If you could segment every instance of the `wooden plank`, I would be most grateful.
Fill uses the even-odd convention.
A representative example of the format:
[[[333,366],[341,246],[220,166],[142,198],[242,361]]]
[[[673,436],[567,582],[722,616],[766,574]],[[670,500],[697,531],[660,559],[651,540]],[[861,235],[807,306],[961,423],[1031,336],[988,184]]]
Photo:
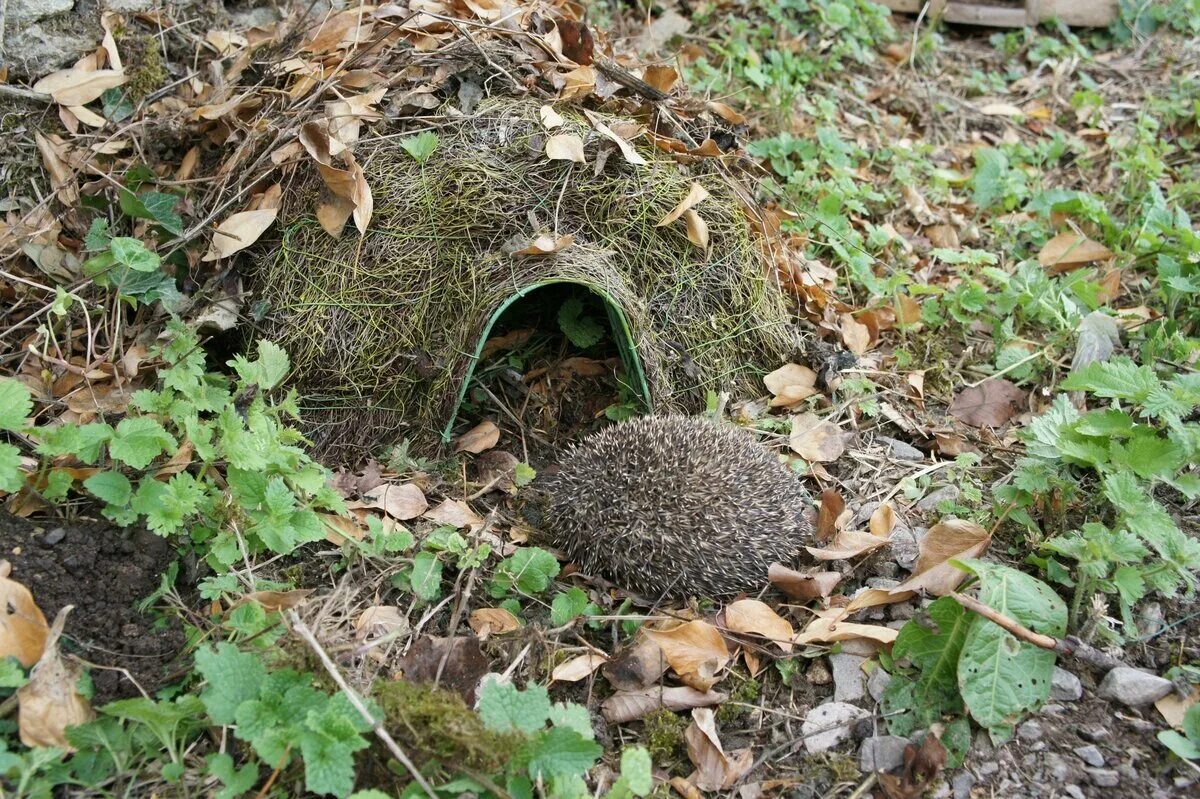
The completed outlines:
[[[1027,0],[1024,4],[1012,3],[1005,5],[967,0],[931,0],[927,16],[939,17],[947,22],[995,27],[1022,27],[1053,19],[1074,27],[1106,27],[1117,18],[1119,0]],[[897,13],[918,14],[925,5],[925,0],[873,0]]]

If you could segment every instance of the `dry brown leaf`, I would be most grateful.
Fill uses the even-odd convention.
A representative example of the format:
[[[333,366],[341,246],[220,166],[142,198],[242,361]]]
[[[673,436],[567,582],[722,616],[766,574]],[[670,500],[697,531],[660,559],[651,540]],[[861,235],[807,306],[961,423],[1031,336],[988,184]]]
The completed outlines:
[[[390,483],[375,487],[363,495],[366,506],[382,510],[393,518],[402,521],[418,518],[428,510],[428,501],[420,488],[411,483],[399,485]]]
[[[635,643],[622,649],[603,668],[604,676],[615,689],[622,691],[637,691],[657,684],[670,666],[659,645],[649,637],[643,635],[638,637]]]
[[[882,626],[847,622],[843,620],[846,614],[845,609],[834,609],[834,612],[828,612],[824,615],[819,614],[795,639],[795,643],[802,645],[814,643],[831,643],[841,641],[864,639],[885,644],[893,643],[898,634],[898,630]]]
[[[539,117],[544,127],[548,130],[552,130],[563,125],[566,120],[549,104],[541,106],[539,110]]]
[[[1045,243],[1038,253],[1039,264],[1053,272],[1067,271],[1092,262],[1109,260],[1114,257],[1114,253],[1104,245],[1077,233],[1065,232],[1057,235]]]
[[[912,578],[889,590],[894,593],[922,590],[937,596],[943,596],[954,590],[968,574],[951,564],[950,560],[961,560],[979,557],[988,547],[991,537],[987,530],[975,522],[961,519],[946,519],[932,526],[920,542],[918,559]]]
[[[869,521],[869,529],[872,535],[882,538],[889,538],[896,524],[896,517],[894,509],[890,503],[885,502],[879,505],[873,512]]]
[[[645,68],[643,75],[643,80],[652,87],[667,95],[679,80],[678,71],[669,65],[652,65]]]
[[[599,116],[585,109],[583,113],[596,131],[609,140],[616,144],[626,162],[636,165],[646,165],[646,161],[636,150],[632,145],[603,122]]]
[[[216,227],[208,252],[201,260],[207,262],[227,257],[253,244],[274,222],[278,214],[278,208],[269,208],[235,213]]]
[[[75,184],[75,172],[68,164],[64,157],[66,146],[60,142],[48,139],[39,132],[35,130],[35,141],[42,158],[44,167],[51,178],[51,185],[64,203],[70,204],[78,200],[78,188]]]
[[[438,523],[461,528],[482,524],[482,519],[469,508],[463,501],[446,499],[436,507],[424,514],[425,517]]]
[[[921,321],[921,308],[919,303],[911,297],[906,294],[897,294],[895,307],[897,323],[907,325],[916,324]]]
[[[791,640],[794,634],[793,626],[778,614],[764,602],[753,599],[745,599],[733,602],[724,609],[725,625],[729,631],[737,633],[752,633],[768,639],[786,653],[792,650]]]
[[[82,106],[98,98],[108,89],[120,86],[128,81],[129,77],[120,70],[115,69],[97,70],[86,70],[73,67],[49,74],[38,81],[32,87],[34,91],[51,96],[54,101],[68,107]]]
[[[818,393],[816,386],[817,376],[816,372],[808,367],[792,363],[788,363],[766,375],[763,380],[768,391],[772,394],[771,407],[790,406]]]
[[[700,691],[708,691],[718,680],[718,675],[730,659],[729,649],[717,628],[705,621],[694,620],[664,630],[647,628],[646,633],[662,650],[668,662],[683,682]]]
[[[709,192],[699,182],[692,182],[688,194],[675,208],[656,223],[656,227],[663,227],[671,224],[683,216],[685,212],[709,197]]]
[[[866,608],[897,603],[912,597],[915,593],[911,592],[892,593],[889,589],[867,588],[858,592],[843,608],[848,615]]]
[[[327,526],[326,540],[338,547],[350,540],[362,540],[364,536],[363,528],[352,518],[329,513],[319,513],[318,515]]]
[[[638,691],[622,691],[601,702],[601,713],[609,723],[618,724],[636,720],[661,708],[676,711],[718,705],[728,699],[728,694],[712,690],[704,692],[685,686],[654,686]]]
[[[354,204],[342,198],[334,198],[333,202],[327,202],[319,205],[316,214],[317,220],[328,234],[335,238],[339,238],[346,224],[354,210]]]
[[[789,439],[789,447],[806,460],[812,462],[831,462],[840,457],[845,449],[846,438],[837,426],[821,419],[813,413],[804,413],[793,417]]]
[[[689,758],[697,770],[687,779],[701,791],[716,791],[729,788],[747,772],[753,763],[750,749],[744,749],[726,754],[720,741],[716,728],[715,716],[711,708],[697,708],[692,711],[692,722],[684,733]]]
[[[1018,117],[1024,116],[1024,112],[1017,106],[1006,102],[991,102],[979,106],[977,110],[983,115],[992,116]]]
[[[267,612],[277,612],[296,607],[308,596],[312,593],[312,589],[295,589],[287,591],[258,591],[249,593],[241,597],[232,605],[231,609],[250,602],[258,604]]]
[[[562,663],[553,669],[551,676],[551,682],[576,682],[589,676],[607,662],[607,657],[600,652],[589,652]]]
[[[949,413],[966,424],[976,427],[999,427],[1012,419],[1024,404],[1027,393],[1008,380],[996,378],[991,378],[976,386],[965,388],[955,396],[949,408]]]
[[[0,560],[0,658],[15,657],[24,667],[29,668],[42,657],[46,647],[50,629],[42,612],[35,602],[30,591],[21,583],[10,578],[11,564],[5,560]]]
[[[773,563],[769,566],[768,575],[769,582],[788,596],[808,600],[828,597],[842,578],[842,574],[837,572],[815,572],[807,573],[796,571],[777,563]]]
[[[851,352],[856,355],[862,355],[869,349],[872,337],[867,326],[859,322],[849,313],[841,314],[840,329],[842,341]]]
[[[565,160],[580,163],[586,163],[582,139],[576,134],[558,134],[549,138],[545,145],[545,156],[551,160]]]
[[[372,606],[364,610],[354,621],[355,637],[360,641],[370,638],[376,638],[399,631],[407,631],[410,626],[398,606]]]
[[[66,728],[90,721],[96,717],[88,700],[76,691],[83,670],[79,662],[65,663],[59,652],[58,643],[68,614],[74,607],[69,605],[60,610],[45,642],[45,652],[32,669],[29,682],[17,690],[19,735],[22,743],[30,747],[58,747],[70,752],[75,751],[65,736]]]
[[[707,250],[709,243],[709,230],[707,224],[694,209],[690,209],[684,212],[683,217],[686,226],[688,239],[694,245],[702,249]]]
[[[886,544],[888,539],[878,537],[867,532],[852,530],[842,530],[837,535],[833,542],[826,548],[805,547],[807,551],[815,558],[825,561],[849,559],[874,550]]]
[[[837,490],[832,488],[824,488],[821,493],[820,501],[815,532],[816,543],[824,544],[834,539],[837,532],[837,521],[845,509],[845,501]]]
[[[552,254],[563,250],[570,246],[574,243],[574,234],[568,234],[557,237],[547,234],[537,236],[529,245],[513,252],[514,255],[541,256]]]
[[[354,204],[353,216],[356,226],[361,234],[365,234],[373,214],[373,196],[362,169],[356,162],[351,162],[350,167],[350,172],[353,178],[353,189],[350,199]]]
[[[725,121],[733,125],[740,125],[745,123],[746,117],[726,104],[716,101],[708,101],[707,107]]]
[[[471,612],[468,619],[468,626],[482,639],[486,639],[489,635],[509,633],[520,628],[520,622],[515,615],[505,608],[478,608]]]
[[[1156,708],[1170,727],[1178,729],[1182,728],[1185,714],[1193,706],[1200,703],[1200,686],[1195,686],[1187,697],[1181,697],[1174,691],[1168,694],[1154,703]]]
[[[458,439],[455,445],[455,453],[467,452],[478,454],[495,447],[499,440],[500,434],[499,428],[490,420],[484,420]]]

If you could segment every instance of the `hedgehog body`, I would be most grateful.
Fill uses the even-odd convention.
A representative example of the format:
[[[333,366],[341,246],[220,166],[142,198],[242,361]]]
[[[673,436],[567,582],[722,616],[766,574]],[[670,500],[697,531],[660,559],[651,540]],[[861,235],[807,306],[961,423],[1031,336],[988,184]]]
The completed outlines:
[[[771,562],[789,563],[810,539],[811,525],[804,513],[809,497],[796,476],[745,430],[696,417],[666,416],[639,418],[600,430],[569,450],[560,463],[560,471],[549,480],[546,511],[552,540],[586,573],[600,576],[647,599],[688,596],[721,597],[764,587]]]

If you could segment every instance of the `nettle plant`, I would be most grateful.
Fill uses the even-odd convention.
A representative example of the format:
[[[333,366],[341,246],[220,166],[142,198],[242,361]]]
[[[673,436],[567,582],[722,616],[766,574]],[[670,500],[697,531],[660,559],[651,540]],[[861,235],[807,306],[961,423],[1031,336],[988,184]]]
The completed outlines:
[[[1098,480],[1103,503],[1089,506],[1085,522],[1040,542],[1045,558],[1037,559],[1051,580],[1073,588],[1072,623],[1079,628],[1084,610],[1098,592],[1115,597],[1126,629],[1136,631],[1132,610],[1135,604],[1152,593],[1167,596],[1195,589],[1200,563],[1200,542],[1184,533],[1161,499],[1180,498],[1190,502],[1200,497],[1200,478],[1194,466],[1200,455],[1200,424],[1188,420],[1200,402],[1200,374],[1177,374],[1163,380],[1153,369],[1122,357],[1092,364],[1071,374],[1060,386],[1067,391],[1084,391],[1093,399],[1109,400],[1109,406],[1081,414],[1065,395],[1059,396],[1048,411],[1033,421],[1025,433],[1027,456],[1019,461],[1011,483],[997,492],[1000,500],[1014,505],[1012,516],[1036,534],[1039,529],[1030,512],[1039,507],[1046,526],[1064,530],[1074,500],[1088,495],[1083,483]],[[1076,562],[1074,571],[1064,567],[1059,557]]]
[[[294,392],[276,402],[266,397],[284,378],[290,365],[286,353],[272,342],[259,341],[256,360],[238,356],[228,362],[237,379],[205,370],[205,355],[194,330],[177,321],[169,324],[169,339],[151,354],[165,363],[158,373],[158,388],[134,391],[124,418],[114,425],[107,422],[29,426],[32,398],[27,386],[9,378],[0,381],[0,430],[16,431],[34,442],[41,461],[31,481],[47,501],[59,501],[79,487],[104,503],[103,515],[122,526],[140,523],[161,536],[186,533],[216,569],[223,570],[244,556],[263,551],[288,553],[303,543],[323,539],[327,533],[320,511],[346,513],[341,499],[328,485],[329,472],[311,459],[300,446],[304,437],[288,423],[299,416]],[[17,491],[26,484],[18,449],[10,444],[0,444],[0,490]],[[100,468],[78,484],[78,464]]]

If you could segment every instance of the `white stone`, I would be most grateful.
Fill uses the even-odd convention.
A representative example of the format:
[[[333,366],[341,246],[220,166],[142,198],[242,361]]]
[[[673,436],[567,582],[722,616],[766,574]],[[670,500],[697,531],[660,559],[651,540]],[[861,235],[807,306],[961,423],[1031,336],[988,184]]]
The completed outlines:
[[[1128,667],[1118,667],[1111,670],[1104,678],[1097,692],[1100,697],[1116,701],[1131,707],[1143,706],[1157,701],[1171,692],[1173,686],[1171,681],[1151,673]]]
[[[888,772],[903,765],[904,761],[904,752],[909,742],[905,737],[885,735],[869,738],[864,740],[860,749],[860,770],[866,773],[878,771]]]
[[[1082,684],[1078,677],[1056,665],[1053,672],[1051,686],[1050,699],[1057,701],[1077,701],[1082,697],[1083,689]]]
[[[883,695],[893,676],[878,664],[869,674],[867,681],[867,688],[871,696],[876,702],[881,701]]]
[[[28,24],[56,14],[72,11],[74,4],[74,0],[9,0],[7,7],[7,14],[6,23],[14,28],[18,25]]]
[[[830,655],[829,659],[834,687],[834,700],[840,702],[854,702],[866,696],[866,681],[862,666],[866,659],[861,656],[842,652],[837,654]]]
[[[801,731],[807,751],[811,754],[822,752],[832,748],[851,737],[854,722],[870,716],[868,711],[860,707],[846,703],[837,701],[824,704],[812,709],[807,715],[801,727]]]

